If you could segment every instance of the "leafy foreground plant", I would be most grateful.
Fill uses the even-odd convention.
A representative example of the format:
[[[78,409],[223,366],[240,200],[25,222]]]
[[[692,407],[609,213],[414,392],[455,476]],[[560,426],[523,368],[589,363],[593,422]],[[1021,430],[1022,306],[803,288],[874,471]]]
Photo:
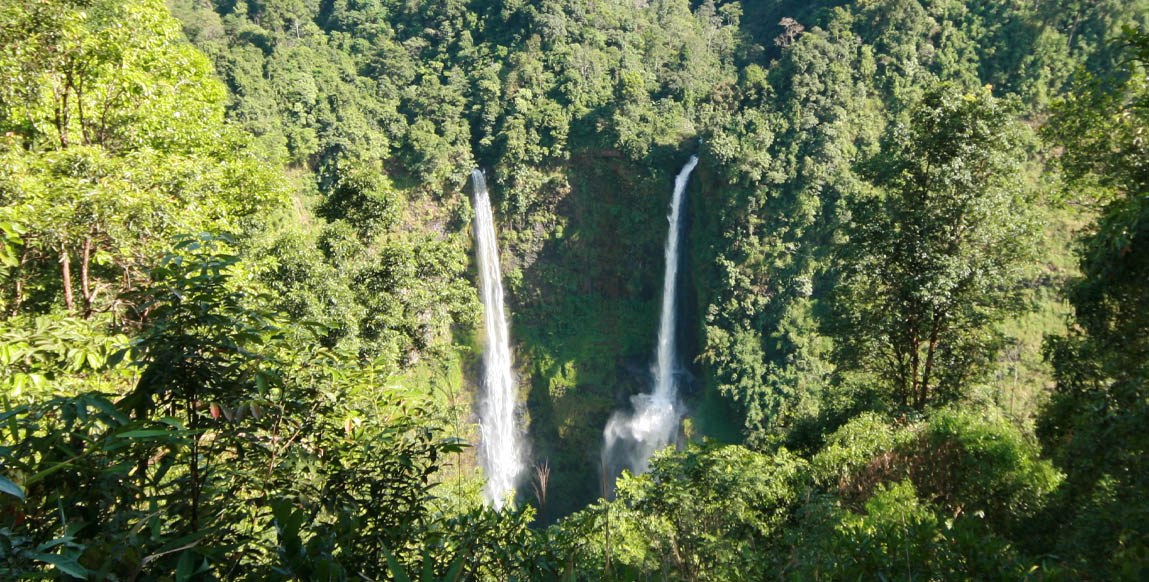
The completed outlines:
[[[285,326],[276,315],[252,306],[255,298],[235,285],[238,258],[224,252],[226,239],[184,238],[152,273],[153,286],[138,299],[145,327],[129,346],[112,355],[98,373],[113,374],[135,369],[135,383],[123,398],[107,391],[45,398],[17,406],[5,404],[1,453],[4,479],[0,486],[0,578],[62,575],[89,580],[173,579],[307,579],[386,578],[390,562],[419,563],[417,538],[433,532],[429,490],[442,455],[462,449],[460,443],[439,437],[416,398],[382,384],[387,369],[320,346],[308,325]],[[45,382],[64,381],[65,372]]]

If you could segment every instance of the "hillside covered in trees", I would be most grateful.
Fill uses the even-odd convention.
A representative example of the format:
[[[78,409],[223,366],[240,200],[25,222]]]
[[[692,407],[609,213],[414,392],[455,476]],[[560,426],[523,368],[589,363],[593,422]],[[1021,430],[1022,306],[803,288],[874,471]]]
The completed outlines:
[[[1141,580],[1149,573],[1149,140],[1149,0],[540,0],[7,0],[0,9],[0,579],[119,580]],[[484,342],[470,177],[476,167],[488,175],[509,318],[527,465],[514,500],[498,511],[484,498],[479,419]],[[699,155],[687,185],[676,313],[683,415],[675,441],[638,474],[605,470],[602,432],[611,415],[651,388],[671,190],[683,162]]]

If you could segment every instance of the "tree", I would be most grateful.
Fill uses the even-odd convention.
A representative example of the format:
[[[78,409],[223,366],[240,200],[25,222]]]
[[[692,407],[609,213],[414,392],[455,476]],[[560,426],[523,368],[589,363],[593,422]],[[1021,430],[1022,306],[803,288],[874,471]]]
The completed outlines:
[[[801,33],[805,30],[804,26],[791,17],[785,17],[777,24],[784,29],[783,33],[774,38],[774,45],[782,48],[789,47]]]
[[[1149,35],[1127,31],[1126,42],[1131,54],[1125,70],[1115,72],[1116,79],[1081,79],[1082,88],[1057,105],[1047,133],[1053,144],[1066,148],[1059,161],[1075,199],[1107,201],[1102,214],[1077,243],[1081,276],[1067,289],[1076,324],[1067,335],[1046,337],[1046,357],[1053,363],[1056,389],[1038,420],[1037,434],[1057,465],[1068,473],[1064,496],[1052,522],[1065,525],[1060,541],[1063,553],[1073,557],[1082,570],[1132,579],[1142,575],[1149,546],[1149,472],[1143,463],[1149,444],[1149,404],[1146,380],[1149,376],[1149,218],[1149,147],[1143,137],[1149,129],[1149,86],[1143,67],[1149,63]]]
[[[61,301],[67,310],[87,318],[97,312],[120,309],[119,295],[134,288],[147,273],[144,257],[160,255],[164,241],[176,232],[208,230],[244,231],[258,211],[277,201],[282,179],[253,156],[246,137],[224,123],[225,88],[214,78],[209,60],[181,38],[178,26],[161,2],[151,0],[76,2],[65,0],[34,2],[21,0],[0,6],[0,133],[0,164],[5,168],[0,183],[0,205],[12,209],[6,213],[22,231],[19,253],[10,277],[15,284],[2,297],[7,313],[44,312]]]
[[[630,524],[621,524],[623,530],[633,528],[641,533],[630,542],[649,546],[637,553],[635,548],[626,549],[627,553],[643,556],[638,566],[648,568],[646,553],[657,557],[665,572],[672,569],[681,580],[756,580],[766,578],[772,565],[767,550],[792,517],[793,509],[801,502],[806,483],[807,462],[783,448],[769,454],[757,453],[740,446],[726,446],[708,442],[701,445],[690,445],[685,451],[662,454],[653,459],[651,473],[638,476],[624,475],[618,483],[616,508]],[[626,563],[624,548],[620,547],[619,562]]]
[[[842,274],[834,299],[836,316],[830,325],[838,343],[834,353],[843,370],[866,370],[891,389],[896,403],[921,411],[928,405],[957,398],[984,372],[998,350],[999,336],[991,326],[1003,316],[1019,311],[1017,266],[1033,253],[1032,224],[1023,210],[1025,202],[1016,182],[1022,156],[1020,131],[1005,104],[993,98],[987,89],[967,94],[945,87],[928,93],[912,113],[909,125],[895,124],[881,153],[862,169],[870,184],[851,205],[852,219],[847,228],[850,240],[841,247]]]
[[[26,149],[62,149],[78,145],[96,145],[119,151],[147,146],[182,149],[216,139],[214,131],[223,119],[222,103],[226,96],[224,85],[213,79],[210,62],[181,37],[179,26],[159,0],[134,0],[127,2],[56,0],[48,2],[14,0],[0,10],[0,81],[4,82],[0,94],[0,129],[20,136]]]

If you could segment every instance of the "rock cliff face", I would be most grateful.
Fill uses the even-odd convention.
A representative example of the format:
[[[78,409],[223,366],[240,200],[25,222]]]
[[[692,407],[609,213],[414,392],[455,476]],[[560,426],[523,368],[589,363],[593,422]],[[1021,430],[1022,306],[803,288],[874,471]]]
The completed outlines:
[[[505,229],[508,296],[521,390],[528,406],[532,462],[549,462],[551,474],[547,516],[550,520],[574,510],[602,494],[599,468],[603,428],[613,409],[626,406],[632,394],[651,390],[650,363],[657,323],[663,245],[667,230],[666,211],[676,165],[653,169],[610,154],[611,150],[590,150],[578,153],[559,171],[564,187],[554,189],[542,205],[551,209]],[[680,296],[694,298],[692,281],[683,277]],[[684,323],[685,347],[693,350],[692,324]],[[682,311],[696,311],[687,304]]]

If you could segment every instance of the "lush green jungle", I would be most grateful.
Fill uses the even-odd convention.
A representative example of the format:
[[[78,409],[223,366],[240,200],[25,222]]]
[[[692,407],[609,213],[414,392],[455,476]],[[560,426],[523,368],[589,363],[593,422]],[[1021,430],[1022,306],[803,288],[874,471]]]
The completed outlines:
[[[288,580],[1147,580],[1149,566],[1149,0],[6,0],[0,4],[0,580]],[[486,170],[494,206],[529,461],[516,502],[497,512],[482,501],[475,410],[483,351],[469,172]],[[688,377],[679,442],[655,455],[648,473],[604,479],[599,462],[608,415],[650,386],[671,186],[680,167],[695,152],[701,160],[688,186],[678,328]]]

